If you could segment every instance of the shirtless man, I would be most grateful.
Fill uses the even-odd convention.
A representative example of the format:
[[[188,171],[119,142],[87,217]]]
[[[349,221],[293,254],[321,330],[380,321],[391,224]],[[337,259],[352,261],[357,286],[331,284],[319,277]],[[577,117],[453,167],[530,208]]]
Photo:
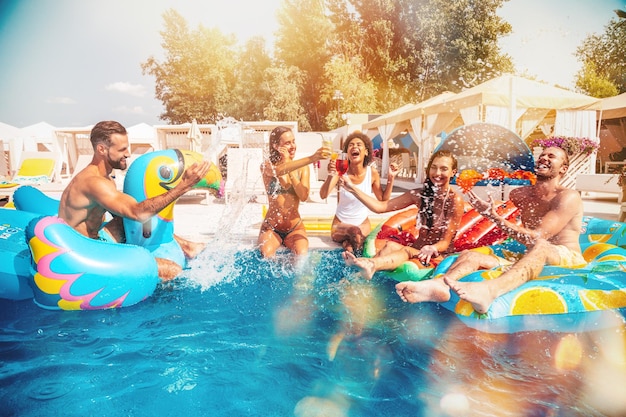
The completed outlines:
[[[209,162],[195,163],[185,171],[179,184],[161,195],[139,202],[129,195],[117,190],[111,175],[113,169],[126,170],[127,160],[130,156],[128,136],[125,127],[114,121],[103,121],[96,124],[91,131],[90,139],[94,150],[94,155],[91,163],[76,175],[65,189],[61,197],[58,216],[80,233],[90,238],[121,242],[125,241],[123,222],[123,217],[142,222],[147,220],[188,191],[205,176],[209,169]],[[160,278],[165,281],[175,278],[182,270],[178,264],[166,259],[156,258]],[[203,249],[204,244],[190,242],[174,235],[187,258],[193,258]],[[104,216],[107,211],[113,215],[113,219],[104,225]]]
[[[568,267],[583,265],[586,263],[581,253],[579,238],[582,225],[583,207],[581,198],[578,192],[561,186],[560,182],[569,165],[568,155],[562,148],[550,147],[543,150],[536,164],[537,184],[516,189],[510,192],[510,199],[521,211],[522,226],[508,221],[497,214],[496,205],[491,198],[491,204],[480,199],[472,192],[468,193],[470,202],[481,214],[491,220],[511,237],[526,245],[529,250],[517,262],[513,263],[497,257],[472,251],[464,251],[446,273],[440,278],[418,282],[401,282],[396,285],[396,291],[403,301],[412,303],[426,301],[446,302],[450,297],[450,289],[456,292],[460,298],[469,302],[479,314],[485,313],[496,298],[537,277],[545,265],[558,265]],[[509,269],[496,279],[479,282],[458,282],[460,278],[476,270],[492,268],[501,265],[511,265]]]

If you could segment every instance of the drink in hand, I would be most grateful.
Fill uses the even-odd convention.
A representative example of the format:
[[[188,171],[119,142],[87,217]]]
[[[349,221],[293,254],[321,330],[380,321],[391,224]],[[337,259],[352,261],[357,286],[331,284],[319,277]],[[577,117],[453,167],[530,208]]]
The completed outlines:
[[[347,171],[349,166],[349,162],[347,158],[347,154],[345,153],[341,153],[338,158],[335,162],[337,171],[338,171],[339,175],[344,175]]]
[[[330,152],[332,151],[332,141],[324,137],[322,141],[322,147]]]

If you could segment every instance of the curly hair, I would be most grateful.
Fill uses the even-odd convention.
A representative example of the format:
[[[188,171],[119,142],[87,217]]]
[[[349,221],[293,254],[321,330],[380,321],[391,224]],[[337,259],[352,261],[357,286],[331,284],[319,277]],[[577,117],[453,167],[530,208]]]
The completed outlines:
[[[355,131],[346,137],[344,142],[342,152],[347,153],[348,147],[350,143],[353,139],[358,139],[363,142],[364,145],[368,152],[364,157],[363,166],[368,166],[372,159],[373,151],[373,147],[371,139],[365,134],[359,131]]]

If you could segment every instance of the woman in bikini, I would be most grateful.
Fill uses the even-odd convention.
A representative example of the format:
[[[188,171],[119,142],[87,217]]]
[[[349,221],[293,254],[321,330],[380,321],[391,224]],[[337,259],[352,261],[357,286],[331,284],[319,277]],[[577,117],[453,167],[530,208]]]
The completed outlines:
[[[393,180],[398,171],[394,163],[390,165],[387,184],[383,192],[378,171],[370,164],[373,152],[372,143],[369,137],[363,133],[357,131],[349,135],[345,140],[342,151],[348,155],[349,167],[346,176],[348,176],[352,184],[366,194],[373,195],[379,200],[389,200],[393,186]],[[344,188],[339,188],[337,207],[331,228],[331,237],[334,242],[340,243],[345,250],[356,253],[362,250],[364,240],[371,230],[371,224],[369,218],[370,210],[360,201]],[[320,197],[325,200],[338,183],[338,178],[335,163],[331,161],[328,165],[328,175],[320,190]]]
[[[299,203],[308,199],[310,190],[309,173],[309,165],[316,162],[330,157],[330,149],[320,148],[312,156],[294,160],[296,150],[295,137],[291,129],[279,125],[271,131],[269,141],[269,159],[260,166],[268,198],[268,209],[260,229],[258,243],[262,256],[266,258],[272,258],[281,244],[288,248],[297,255],[305,255],[308,251],[308,240],[305,228],[299,213]]]
[[[348,179],[342,178],[340,182],[348,191],[352,193],[372,211],[381,213],[399,210],[414,204],[419,210],[416,220],[419,232],[415,242],[410,246],[405,246],[399,243],[390,241],[372,258],[358,258],[348,251],[344,252],[343,256],[347,264],[356,266],[361,269],[362,275],[369,280],[377,270],[392,270],[404,262],[412,258],[417,258],[426,265],[433,258],[445,253],[449,248],[459,226],[464,212],[464,203],[462,197],[453,191],[450,186],[450,179],[457,173],[457,160],[449,151],[438,151],[432,155],[427,167],[428,178],[422,188],[409,191],[395,198],[385,201],[380,201],[366,195],[352,184]]]

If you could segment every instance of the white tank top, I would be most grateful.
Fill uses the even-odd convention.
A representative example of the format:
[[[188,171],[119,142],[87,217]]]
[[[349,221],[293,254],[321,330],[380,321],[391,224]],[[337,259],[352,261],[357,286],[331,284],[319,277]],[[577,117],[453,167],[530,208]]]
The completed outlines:
[[[341,222],[353,225],[358,226],[364,222],[370,213],[369,209],[362,203],[351,193],[340,187],[339,194],[339,199],[336,210],[336,215]],[[359,184],[354,186],[368,195],[372,195],[372,178],[371,167],[367,166],[364,180]]]

